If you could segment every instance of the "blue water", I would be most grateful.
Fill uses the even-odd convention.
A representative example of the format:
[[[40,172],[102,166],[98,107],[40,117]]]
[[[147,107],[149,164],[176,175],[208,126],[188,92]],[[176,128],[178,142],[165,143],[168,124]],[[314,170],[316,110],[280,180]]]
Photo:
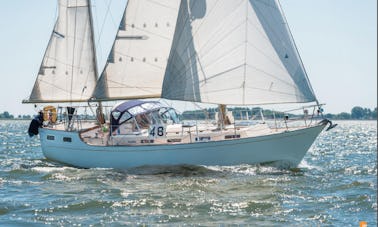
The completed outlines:
[[[249,224],[257,226],[359,226],[359,221],[366,221],[369,226],[377,226],[377,121],[340,121],[335,129],[322,133],[307,154],[298,169],[283,170],[268,166],[252,165],[244,165],[228,167],[220,166],[188,166],[142,167],[120,171],[109,169],[79,169],[63,166],[47,160],[43,157],[38,139],[27,139],[26,132],[29,122],[23,121],[0,121],[0,226],[39,226],[43,225],[64,226],[80,226],[161,225],[210,225]]]

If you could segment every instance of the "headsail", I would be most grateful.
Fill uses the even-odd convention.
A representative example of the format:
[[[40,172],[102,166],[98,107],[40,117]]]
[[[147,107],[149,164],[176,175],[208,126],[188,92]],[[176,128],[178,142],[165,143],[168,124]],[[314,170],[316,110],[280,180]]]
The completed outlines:
[[[316,100],[287,25],[277,0],[181,0],[179,16],[165,76],[162,94],[162,98],[210,103],[242,105],[249,104],[269,104],[274,103],[309,102]]]
[[[128,0],[124,15],[120,24],[119,29],[105,68],[98,82],[92,97],[96,100],[110,100],[140,98],[145,98],[160,97],[163,79],[176,23],[180,0]]]
[[[59,14],[46,51],[34,86],[29,99],[23,102],[28,103],[70,102],[79,102],[86,101],[90,98],[96,83],[97,77],[97,73],[92,22],[90,7],[90,2],[87,0],[59,0]]]

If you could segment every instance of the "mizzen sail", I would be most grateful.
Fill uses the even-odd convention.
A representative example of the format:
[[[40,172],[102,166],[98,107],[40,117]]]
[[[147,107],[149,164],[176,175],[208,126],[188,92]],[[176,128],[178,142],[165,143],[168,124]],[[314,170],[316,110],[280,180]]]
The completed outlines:
[[[156,98],[161,96],[162,85],[165,71],[174,33],[180,1],[176,0],[129,0],[126,7],[124,15],[120,24],[119,29],[105,68],[98,82],[93,95],[93,100],[114,100],[140,98]]]
[[[212,103],[242,105],[307,102],[316,101],[315,97],[286,22],[277,0],[182,0],[170,55],[167,66],[162,93],[162,97],[169,99]]]
[[[35,83],[29,99],[23,102],[31,103],[68,102],[79,102],[86,101],[90,98],[95,86],[97,78],[97,74],[92,22],[89,0],[59,0],[59,14],[46,51]]]

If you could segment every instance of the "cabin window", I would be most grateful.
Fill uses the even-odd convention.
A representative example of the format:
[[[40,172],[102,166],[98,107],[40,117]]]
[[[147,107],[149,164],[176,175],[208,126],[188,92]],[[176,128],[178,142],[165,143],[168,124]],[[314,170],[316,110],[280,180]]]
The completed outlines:
[[[226,134],[225,139],[235,139],[240,138],[240,135],[236,134],[237,135],[227,135]]]
[[[120,116],[121,112],[115,111],[111,113],[113,114],[112,115],[115,120],[118,120],[119,116]]]
[[[141,105],[144,109],[149,110],[158,108],[161,106],[157,103],[145,103]]]
[[[211,137],[205,136],[207,137],[196,137],[195,140],[196,141],[206,142],[211,140]]]
[[[136,106],[131,108],[127,111],[129,112],[133,115],[137,115],[146,111],[141,107],[140,106]]]
[[[167,142],[181,142],[181,139],[175,138],[171,139],[167,139]]]
[[[51,135],[47,135],[47,140],[55,140],[55,137]]]
[[[132,117],[128,112],[124,112],[119,120],[120,125],[121,124],[126,121]]]
[[[72,138],[70,137],[63,137],[63,141],[66,142],[72,142]]]

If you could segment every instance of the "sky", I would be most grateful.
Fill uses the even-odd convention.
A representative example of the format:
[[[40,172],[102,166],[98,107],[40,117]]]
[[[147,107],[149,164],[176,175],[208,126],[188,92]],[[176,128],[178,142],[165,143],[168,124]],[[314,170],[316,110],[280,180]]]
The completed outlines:
[[[326,104],[324,108],[326,113],[350,112],[354,105],[372,109],[377,106],[377,0],[281,0],[280,2],[315,93],[319,101]],[[21,103],[23,99],[27,99],[30,94],[32,88],[57,15],[57,0],[12,0],[2,4],[0,9],[0,113],[7,111],[14,115],[25,114],[36,114],[33,105]],[[93,0],[93,8],[95,33],[97,44],[98,63],[100,72],[104,65],[125,6],[127,0]]]

